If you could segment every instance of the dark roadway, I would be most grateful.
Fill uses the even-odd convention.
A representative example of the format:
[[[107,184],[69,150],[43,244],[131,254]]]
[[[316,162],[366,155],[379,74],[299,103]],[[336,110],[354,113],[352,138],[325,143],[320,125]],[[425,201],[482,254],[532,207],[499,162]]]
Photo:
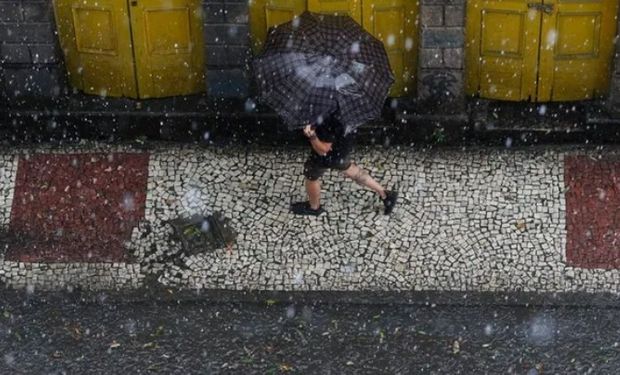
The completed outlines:
[[[322,304],[318,305],[284,304],[269,300],[259,303],[159,302],[114,302],[101,298],[98,302],[81,303],[66,297],[46,298],[35,293],[5,296],[0,294],[0,374],[137,374],[141,373],[184,374],[458,374],[617,374],[620,369],[620,323],[617,310],[609,308],[558,308],[502,306],[459,306]]]

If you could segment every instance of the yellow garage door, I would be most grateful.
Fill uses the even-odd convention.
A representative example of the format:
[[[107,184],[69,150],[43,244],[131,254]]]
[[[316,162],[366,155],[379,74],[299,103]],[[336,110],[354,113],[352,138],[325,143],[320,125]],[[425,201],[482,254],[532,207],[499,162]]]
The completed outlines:
[[[565,1],[557,0],[540,2],[493,0],[473,0],[468,3],[467,16],[467,80],[466,89],[469,95],[478,95],[485,98],[514,101],[527,100],[542,102],[547,101],[565,101],[589,99],[607,94],[616,28],[617,0],[586,1],[582,0]]]
[[[105,96],[120,96],[148,98],[189,94],[204,91],[204,47],[202,27],[201,4],[199,0],[144,0],[127,2],[107,0],[53,0],[60,42],[63,49],[70,82],[75,87],[87,93]]]
[[[417,32],[418,2],[409,0],[252,0],[250,11],[250,22],[254,51],[258,52],[262,47],[269,27],[288,21],[305,10],[326,14],[349,15],[384,43],[395,78],[395,83],[390,90],[390,96],[401,96],[413,93],[415,85],[415,75],[417,64],[417,45],[418,37]]]
[[[65,60],[70,82],[75,87],[87,93],[106,96],[126,96],[135,97],[137,93],[129,28],[129,14],[126,2],[119,2],[111,0],[55,0],[55,12],[60,43],[65,55]]]
[[[250,28],[252,43],[252,47],[255,53],[259,52],[262,48],[269,28],[289,21],[306,10],[306,0],[250,0]]]

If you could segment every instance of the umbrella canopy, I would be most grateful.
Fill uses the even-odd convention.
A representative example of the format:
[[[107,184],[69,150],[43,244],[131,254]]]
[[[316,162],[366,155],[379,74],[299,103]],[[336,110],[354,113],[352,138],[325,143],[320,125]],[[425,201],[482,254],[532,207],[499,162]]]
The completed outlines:
[[[292,130],[310,124],[319,124],[332,114],[344,125],[349,132],[366,122],[379,117],[389,89],[394,80],[383,44],[348,16],[334,16],[305,12],[293,20],[270,29],[264,49],[253,61],[255,77],[259,93],[259,100],[273,108]]]

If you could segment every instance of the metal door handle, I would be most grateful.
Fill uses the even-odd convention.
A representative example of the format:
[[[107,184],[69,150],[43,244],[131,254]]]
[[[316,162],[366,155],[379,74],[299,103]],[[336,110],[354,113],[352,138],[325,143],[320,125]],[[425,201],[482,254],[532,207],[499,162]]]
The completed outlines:
[[[554,5],[552,4],[543,4],[542,7],[542,11],[547,14],[552,14],[554,9]]]
[[[527,4],[527,5],[529,9],[533,9],[544,12],[546,14],[552,14],[554,9],[554,5],[552,4],[531,3],[530,3]]]

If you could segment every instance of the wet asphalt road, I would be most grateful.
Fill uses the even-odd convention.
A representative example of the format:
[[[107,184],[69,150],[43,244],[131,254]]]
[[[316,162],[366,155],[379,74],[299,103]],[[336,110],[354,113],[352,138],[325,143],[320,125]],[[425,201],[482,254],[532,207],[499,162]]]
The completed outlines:
[[[0,374],[280,374],[529,374],[617,374],[620,370],[620,320],[616,309],[486,306],[346,305],[307,305],[266,302],[249,304],[194,302],[113,302],[102,299],[95,303],[81,303],[62,298],[47,299],[25,294],[16,298],[4,298],[0,291]]]

